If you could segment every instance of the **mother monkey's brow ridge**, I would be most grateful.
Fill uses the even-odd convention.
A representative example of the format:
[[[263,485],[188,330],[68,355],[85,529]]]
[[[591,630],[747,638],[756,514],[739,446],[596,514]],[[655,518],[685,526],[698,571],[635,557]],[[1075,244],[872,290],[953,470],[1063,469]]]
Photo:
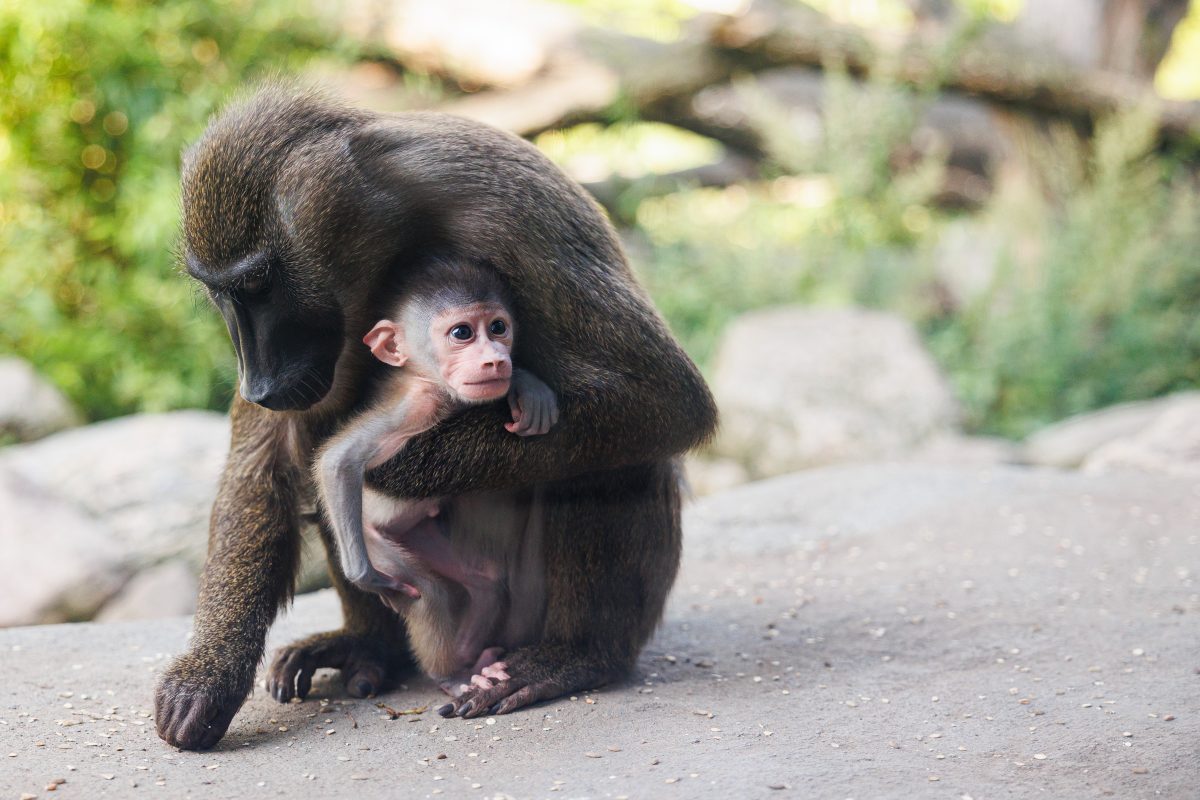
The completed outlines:
[[[298,558],[298,519],[311,491],[309,473],[313,452],[367,399],[369,356],[359,341],[399,292],[408,267],[435,251],[490,264],[509,286],[522,329],[519,359],[553,389],[561,407],[558,424],[546,435],[525,440],[504,430],[508,410],[500,404],[475,407],[414,438],[397,456],[367,475],[374,490],[399,498],[456,497],[475,490],[502,491],[513,503],[537,496],[541,569],[529,579],[545,582],[546,621],[534,641],[505,655],[507,680],[466,692],[452,710],[465,716],[516,707],[605,682],[629,669],[658,621],[680,554],[679,493],[672,457],[712,435],[716,407],[699,373],[677,344],[626,265],[614,232],[590,198],[532,146],[516,137],[463,119],[428,113],[384,115],[352,110],[292,86],[268,87],[217,115],[185,160],[183,182],[184,240],[200,278],[224,288],[211,293],[238,351],[241,383],[231,411],[232,445],[213,513],[192,645],[162,676],[156,700],[158,731],[167,742],[189,748],[209,748],[221,738],[252,685],[268,627],[290,593]],[[316,668],[340,668],[352,694],[370,694],[411,668],[403,629],[393,613],[332,570],[346,619],[343,629],[307,638],[279,653],[268,680],[278,700],[306,694]],[[265,281],[246,281],[236,270],[260,254],[266,261]]]

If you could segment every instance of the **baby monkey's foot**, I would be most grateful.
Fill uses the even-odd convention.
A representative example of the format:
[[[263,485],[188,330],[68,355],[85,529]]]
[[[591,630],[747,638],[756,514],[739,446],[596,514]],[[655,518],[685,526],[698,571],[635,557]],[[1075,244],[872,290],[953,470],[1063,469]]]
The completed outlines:
[[[440,681],[439,686],[445,693],[453,698],[458,698],[472,686],[491,687],[492,681],[508,679],[504,663],[498,660],[504,655],[504,649],[500,647],[490,647],[482,651],[472,668],[462,670]]]
[[[420,598],[421,594],[413,582],[409,580],[407,576],[391,576],[372,569],[365,577],[351,581],[355,586],[364,591],[384,596],[386,601],[389,596],[400,595],[414,600]]]

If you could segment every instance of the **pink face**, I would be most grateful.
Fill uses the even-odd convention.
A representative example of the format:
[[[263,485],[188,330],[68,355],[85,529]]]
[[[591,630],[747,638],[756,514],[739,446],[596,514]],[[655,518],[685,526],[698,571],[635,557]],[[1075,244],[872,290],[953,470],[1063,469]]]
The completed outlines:
[[[512,372],[511,351],[513,343],[513,324],[511,316],[504,307],[493,303],[482,303],[446,310],[435,316],[430,325],[430,338],[441,376],[445,384],[464,400],[471,402],[484,402],[504,398],[509,391]]]

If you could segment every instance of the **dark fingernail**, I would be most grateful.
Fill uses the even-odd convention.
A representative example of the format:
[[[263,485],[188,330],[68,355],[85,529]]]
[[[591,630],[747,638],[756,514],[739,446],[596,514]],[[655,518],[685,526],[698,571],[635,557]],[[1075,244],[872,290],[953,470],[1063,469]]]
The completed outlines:
[[[465,718],[474,710],[474,701],[468,701],[459,711],[459,716]]]
[[[441,717],[446,718],[450,718],[453,714],[453,703],[448,703],[437,709],[436,713],[438,713]]]
[[[498,714],[503,701],[500,701],[495,704],[489,708],[487,712],[489,716],[494,716]]]

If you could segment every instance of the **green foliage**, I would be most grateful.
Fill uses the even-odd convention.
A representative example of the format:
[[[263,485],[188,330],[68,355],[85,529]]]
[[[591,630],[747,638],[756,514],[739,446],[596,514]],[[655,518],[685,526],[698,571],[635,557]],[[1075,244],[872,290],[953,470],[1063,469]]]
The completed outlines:
[[[915,295],[911,286],[920,279],[913,255],[932,222],[931,196],[939,185],[942,164],[936,159],[924,159],[897,176],[889,160],[897,142],[908,140],[915,122],[912,93],[892,88],[872,86],[862,93],[846,77],[831,77],[822,124],[825,134],[814,141],[798,141],[782,109],[774,108],[749,85],[741,87],[767,133],[768,146],[783,172],[807,172],[807,176],[783,175],[761,186],[695,190],[643,201],[636,218],[653,251],[637,261],[648,288],[689,351],[703,363],[709,359],[720,331],[729,319],[748,309],[790,302],[904,307]]]
[[[896,175],[891,155],[907,146],[921,98],[886,86],[856,87],[835,73],[830,79],[820,140],[801,143],[785,124],[767,125],[773,153],[786,171],[806,172],[806,177],[782,177],[757,187],[698,190],[643,201],[636,217],[650,250],[636,259],[653,296],[694,357],[706,362],[725,323],[747,309],[790,303],[875,305],[902,313],[918,325],[957,388],[971,429],[1017,437],[1058,418],[1110,404],[1200,385],[1200,192],[1185,171],[1155,151],[1156,123],[1149,110],[1106,120],[1086,145],[1067,127],[1024,143],[1027,176],[1004,181],[988,209],[966,223],[999,238],[994,278],[982,294],[963,307],[948,302],[933,263],[948,217],[931,203],[942,173],[936,152]]]
[[[1018,436],[1052,419],[1104,405],[1200,384],[1200,189],[1171,159],[1155,150],[1154,120],[1149,112],[1108,120],[1086,146],[1066,127],[1022,142],[1026,178],[1003,181],[989,209],[962,224],[979,226],[1000,243],[991,286],[964,306],[948,302],[933,264],[948,218],[932,201],[944,174],[939,152],[915,153],[912,134],[931,91],[901,90],[882,77],[863,87],[831,68],[819,137],[799,138],[795,121],[744,82],[738,89],[765,130],[772,178],[755,184],[645,198],[630,190],[634,260],[653,296],[694,357],[706,363],[723,326],[741,311],[781,303],[856,304],[897,310],[917,323],[954,382],[974,429]],[[292,72],[319,54],[348,57],[332,45],[333,25],[307,15],[285,0],[173,0],[167,3],[8,0],[0,9],[0,351],[22,355],[61,386],[91,418],[180,407],[224,407],[231,393],[236,369],[222,323],[176,270],[178,153],[233,90],[268,72]],[[659,126],[626,123],[544,135],[538,142],[565,166],[597,176],[595,165],[627,177],[695,165],[720,156],[712,143]],[[682,2],[649,5],[651,25],[667,28],[691,15]],[[999,14],[1010,0],[963,0],[963,5]],[[591,0],[572,0],[590,13],[609,8]],[[631,2],[611,8],[632,14],[643,8]]]
[[[229,399],[235,369],[224,328],[177,271],[172,248],[178,218],[178,162],[182,147],[199,134],[208,115],[239,86],[270,71],[287,72],[331,45],[328,27],[284,0],[178,0],[169,3],[12,0],[0,6],[0,273],[0,350],[21,354],[68,393],[91,418],[185,406],[222,407]]]
[[[1152,114],[1138,113],[1107,120],[1098,130],[1080,178],[1057,208],[1029,192],[1022,195],[1018,212],[1003,197],[997,200],[996,214],[1035,231],[1031,256],[1018,257],[1015,246],[1002,256],[1002,269],[990,292],[960,314],[928,325],[934,350],[949,367],[974,425],[985,430],[1018,437],[1054,419],[1121,401],[1145,398],[1200,384],[1200,220],[1196,215],[1200,194],[1187,177],[1171,178],[1171,164],[1153,154],[1156,130]],[[1010,229],[1009,242],[1016,242],[1022,232]],[[1058,149],[1059,160],[1070,161],[1071,153]],[[1039,227],[1030,217],[1043,219]]]

